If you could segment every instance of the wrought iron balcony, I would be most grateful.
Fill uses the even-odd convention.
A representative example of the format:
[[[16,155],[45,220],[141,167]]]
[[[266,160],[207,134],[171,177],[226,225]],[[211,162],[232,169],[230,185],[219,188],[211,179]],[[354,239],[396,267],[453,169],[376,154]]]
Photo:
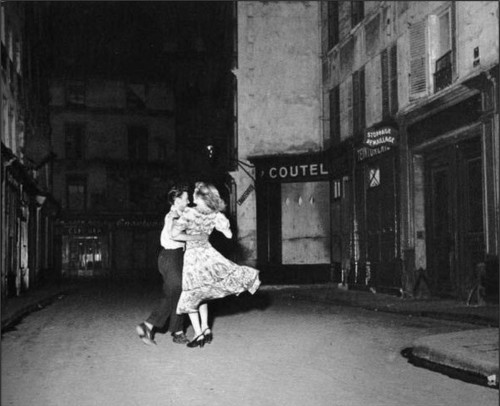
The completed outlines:
[[[434,77],[434,91],[435,93],[451,85],[452,81],[452,51],[450,50],[437,60],[436,61]]]

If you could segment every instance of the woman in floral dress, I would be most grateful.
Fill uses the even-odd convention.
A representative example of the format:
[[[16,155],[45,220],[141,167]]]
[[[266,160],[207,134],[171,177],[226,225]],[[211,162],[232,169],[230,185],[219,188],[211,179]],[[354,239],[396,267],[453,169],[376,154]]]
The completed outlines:
[[[251,267],[238,265],[226,258],[216,250],[212,246],[208,241],[187,241],[184,259],[182,291],[177,307],[177,314],[188,313],[195,333],[194,339],[188,343],[188,347],[203,347],[203,344],[212,342],[212,333],[208,325],[208,310],[207,301],[246,291],[254,294],[260,285],[259,271]],[[229,221],[221,211],[226,207],[215,186],[202,182],[197,182],[193,195],[193,201],[196,207],[186,208],[179,219],[175,222],[172,237],[183,231],[188,235],[203,234],[210,235],[214,228],[224,234],[225,238],[232,238]]]

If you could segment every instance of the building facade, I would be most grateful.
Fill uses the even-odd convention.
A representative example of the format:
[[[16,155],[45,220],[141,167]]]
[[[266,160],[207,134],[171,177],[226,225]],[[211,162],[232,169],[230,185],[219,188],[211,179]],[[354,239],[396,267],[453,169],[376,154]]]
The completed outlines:
[[[52,153],[50,143],[50,127],[48,111],[47,53],[48,45],[47,24],[48,4],[34,3],[2,2],[0,14],[1,46],[1,151],[0,159],[1,181],[0,223],[1,281],[2,305],[10,297],[18,295],[51,277],[51,270],[53,266],[53,246],[52,242],[53,224],[58,212],[58,206],[51,194],[52,184]]]
[[[146,83],[117,80],[95,76],[75,79],[54,78],[51,82],[51,119],[53,146],[57,157],[54,163],[54,194],[61,203],[61,215],[56,231],[60,272],[63,277],[151,278],[157,275],[157,258],[159,247],[159,236],[168,207],[166,196],[169,187],[178,180],[174,111],[175,105],[172,89],[163,82]]]
[[[237,78],[238,146],[239,168],[233,172],[239,238],[248,262],[262,268],[264,281],[299,282],[333,281],[355,287],[415,296],[429,289],[431,294],[467,298],[486,267],[491,287],[498,281],[498,2],[455,2],[327,1],[321,2],[244,2],[238,4],[238,63],[234,73]]]
[[[325,145],[331,151],[332,167],[343,154],[337,151],[351,149],[346,178],[340,175],[343,199],[350,200],[350,229],[341,245],[346,247],[335,260],[341,264],[342,281],[381,290],[398,290],[403,294],[415,294],[424,284],[434,294],[466,298],[478,280],[478,271],[484,263],[491,270],[498,259],[498,2],[322,2],[323,96]]]
[[[330,189],[327,166],[322,153],[321,104],[320,92],[321,76],[319,37],[319,2],[237,2],[238,29],[237,36],[238,63],[234,73],[237,79],[238,143],[238,170],[230,172],[235,181],[236,205],[239,243],[244,254],[242,260],[259,267],[263,282],[277,282],[295,279],[308,280],[326,280],[330,271],[330,236],[329,213]]]

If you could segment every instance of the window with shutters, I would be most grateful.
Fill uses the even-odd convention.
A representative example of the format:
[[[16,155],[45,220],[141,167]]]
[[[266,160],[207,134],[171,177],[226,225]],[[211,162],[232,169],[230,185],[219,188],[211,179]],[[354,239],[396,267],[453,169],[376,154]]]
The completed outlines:
[[[337,1],[327,1],[328,23],[328,49],[330,49],[336,45],[339,41],[339,6]]]
[[[353,135],[356,140],[362,139],[362,132],[365,128],[366,121],[365,120],[365,75],[364,68],[363,68],[355,72],[352,77],[353,95],[352,119],[353,127]]]
[[[332,144],[340,143],[341,139],[340,132],[340,99],[339,88],[338,86],[330,90],[329,97],[329,101],[330,109],[329,113],[330,121],[330,139]]]
[[[384,119],[396,114],[398,110],[398,80],[397,71],[398,73],[397,64],[397,46],[396,44],[391,47],[384,50],[381,55],[382,89],[382,111]]]
[[[410,99],[415,99],[425,94],[427,89],[427,58],[426,35],[426,26],[425,19],[410,26]]]
[[[363,20],[364,16],[364,2],[362,1],[351,1],[351,27],[354,27]]]

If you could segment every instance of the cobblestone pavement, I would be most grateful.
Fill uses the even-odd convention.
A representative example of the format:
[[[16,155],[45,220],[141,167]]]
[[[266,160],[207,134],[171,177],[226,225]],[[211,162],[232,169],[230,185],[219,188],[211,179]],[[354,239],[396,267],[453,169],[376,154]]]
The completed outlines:
[[[369,311],[357,308],[294,299],[290,293],[261,291],[253,297],[247,294],[214,302],[210,305],[214,318],[214,342],[202,349],[192,349],[173,343],[169,334],[158,334],[156,347],[145,346],[135,334],[135,325],[146,317],[157,302],[160,290],[137,286],[100,286],[95,289],[82,289],[25,318],[14,330],[2,336],[2,405],[22,406],[157,405],[214,405],[218,406],[331,405],[347,406],[436,405],[498,405],[498,391],[452,379],[444,375],[411,365],[400,353],[416,339],[427,335],[472,329],[477,325]]]

